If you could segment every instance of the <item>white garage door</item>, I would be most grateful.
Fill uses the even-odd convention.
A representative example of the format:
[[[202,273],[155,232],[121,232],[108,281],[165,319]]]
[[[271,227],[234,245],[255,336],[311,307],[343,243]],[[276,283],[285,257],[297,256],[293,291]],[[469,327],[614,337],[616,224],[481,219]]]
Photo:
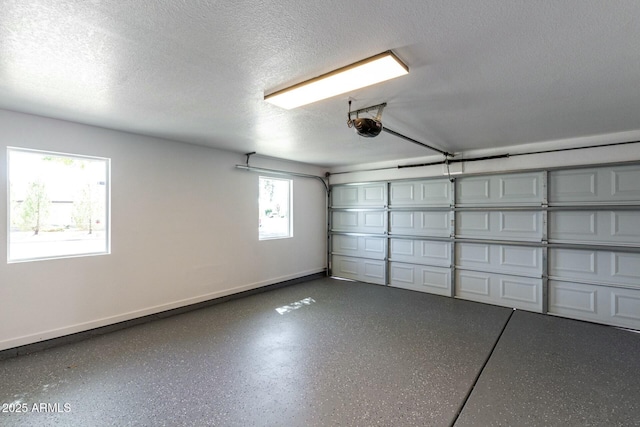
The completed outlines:
[[[331,253],[331,271],[334,276],[383,285],[387,282],[387,244],[388,215],[386,211],[388,190],[387,183],[372,183],[334,186],[331,191],[331,207],[330,218],[332,235],[330,247]]]
[[[452,182],[442,178],[333,186],[331,209],[331,269],[334,276],[562,316],[636,329],[640,329],[640,164],[576,169],[461,177]]]
[[[560,246],[549,249],[549,313],[579,319],[632,328],[640,329],[640,219],[640,165],[592,168],[550,172],[549,201],[549,242]]]
[[[541,244],[545,236],[543,207],[545,200],[546,176],[544,172],[535,173],[507,174],[473,177],[464,177],[456,180],[456,201],[455,296],[459,298],[540,312],[543,312],[543,257]]]

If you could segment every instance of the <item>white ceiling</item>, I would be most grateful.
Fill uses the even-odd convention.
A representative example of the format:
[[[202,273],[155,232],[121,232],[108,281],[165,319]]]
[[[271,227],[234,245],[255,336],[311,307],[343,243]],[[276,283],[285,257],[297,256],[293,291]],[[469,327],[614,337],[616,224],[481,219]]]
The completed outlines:
[[[618,132],[640,130],[640,1],[567,0],[559,1],[450,0],[346,1],[256,0],[252,1],[156,0],[86,0],[66,1],[0,0],[0,108],[30,113],[241,152],[256,151],[260,154],[331,167],[430,156],[430,151],[387,134],[371,139],[360,138],[346,126],[347,100],[353,97],[355,109],[387,101],[382,124],[417,140],[456,152]],[[262,95],[387,50],[392,50],[410,67],[409,75],[379,85],[289,111],[264,103]]]

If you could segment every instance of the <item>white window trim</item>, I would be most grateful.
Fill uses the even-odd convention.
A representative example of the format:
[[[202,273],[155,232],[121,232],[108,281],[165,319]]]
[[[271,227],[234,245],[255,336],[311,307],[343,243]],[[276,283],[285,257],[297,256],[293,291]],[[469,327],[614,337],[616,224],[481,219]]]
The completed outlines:
[[[6,153],[6,204],[7,208],[6,215],[6,236],[7,264],[12,264],[39,261],[73,258],[80,258],[94,256],[111,255],[111,159],[109,158],[53,151],[11,146],[7,146]],[[105,251],[79,253],[15,259],[11,259],[11,198],[10,189],[11,183],[10,178],[11,152],[21,152],[33,154],[42,153],[40,154],[47,155],[105,162],[105,240]]]

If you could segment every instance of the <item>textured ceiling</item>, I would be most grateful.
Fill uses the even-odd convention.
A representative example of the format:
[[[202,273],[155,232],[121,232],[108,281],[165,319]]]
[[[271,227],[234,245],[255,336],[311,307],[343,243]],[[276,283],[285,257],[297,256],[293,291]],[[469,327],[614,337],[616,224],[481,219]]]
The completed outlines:
[[[383,124],[420,141],[456,152],[618,132],[640,130],[640,1],[565,0],[560,1],[444,0],[302,2],[298,0],[234,1],[143,0],[0,1],[0,108],[24,112],[242,152],[256,151],[260,154],[326,166],[340,166],[411,158],[432,154],[427,150],[387,134],[371,139],[360,138],[346,126],[347,100],[352,97],[355,109],[387,101]],[[390,49],[410,67],[408,76],[289,111],[264,103],[264,94]]]

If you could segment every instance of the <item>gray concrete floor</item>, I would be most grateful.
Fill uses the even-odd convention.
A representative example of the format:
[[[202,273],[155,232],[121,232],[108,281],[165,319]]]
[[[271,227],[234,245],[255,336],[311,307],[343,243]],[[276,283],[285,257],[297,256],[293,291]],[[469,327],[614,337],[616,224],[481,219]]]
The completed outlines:
[[[0,413],[0,426],[45,425],[95,426],[116,425],[324,426],[329,425],[387,426],[464,425],[633,425],[639,423],[640,335],[601,326],[398,289],[330,279],[322,279],[254,295],[28,355],[0,361],[0,403],[17,404],[27,413]],[[309,297],[308,304],[293,304]],[[287,306],[281,315],[275,310]]]

